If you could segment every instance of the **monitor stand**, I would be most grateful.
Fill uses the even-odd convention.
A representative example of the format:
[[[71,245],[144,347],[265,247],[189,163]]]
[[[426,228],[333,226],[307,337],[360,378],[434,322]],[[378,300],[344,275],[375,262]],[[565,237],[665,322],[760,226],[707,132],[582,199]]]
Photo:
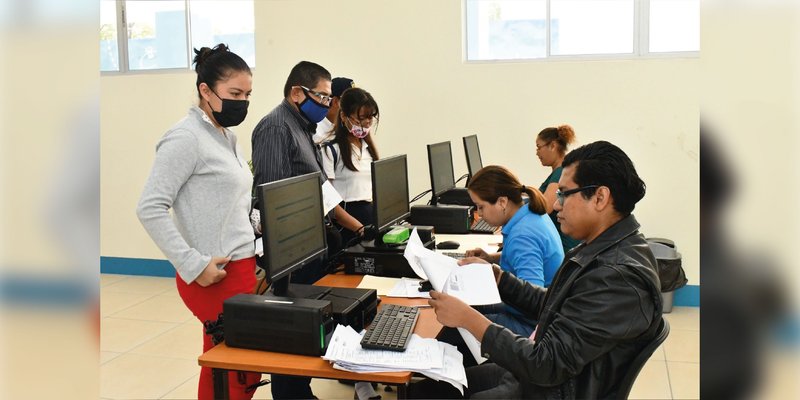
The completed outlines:
[[[272,294],[276,296],[307,299],[321,299],[331,291],[331,287],[323,286],[317,286],[305,284],[289,284],[289,276],[276,280],[272,285]]]

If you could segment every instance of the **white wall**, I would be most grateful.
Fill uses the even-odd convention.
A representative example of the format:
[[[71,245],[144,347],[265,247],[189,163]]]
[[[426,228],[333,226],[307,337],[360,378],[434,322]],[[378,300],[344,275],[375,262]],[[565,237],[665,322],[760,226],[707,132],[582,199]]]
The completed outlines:
[[[461,136],[478,133],[484,164],[503,164],[515,171],[526,184],[538,186],[548,173],[535,156],[534,137],[544,127],[567,123],[575,127],[579,145],[602,139],[616,144],[628,153],[648,187],[647,195],[634,211],[646,235],[672,238],[679,247],[690,284],[699,284],[699,230],[698,59],[477,63],[463,62],[461,0],[384,2],[360,1],[340,2],[308,1],[256,1],[257,67],[254,71],[254,88],[249,117],[237,130],[246,154],[250,154],[250,133],[259,119],[281,101],[283,85],[290,68],[300,60],[310,60],[325,66],[335,76],[348,76],[373,94],[381,107],[381,121],[376,141],[381,155],[408,154],[411,194],[416,194],[429,187],[425,144],[448,140],[452,142],[456,175],[466,173]],[[155,143],[167,128],[183,116],[196,97],[193,72],[182,73],[111,76],[101,78],[102,192],[102,256],[164,258],[138,223],[134,209],[153,159]]]

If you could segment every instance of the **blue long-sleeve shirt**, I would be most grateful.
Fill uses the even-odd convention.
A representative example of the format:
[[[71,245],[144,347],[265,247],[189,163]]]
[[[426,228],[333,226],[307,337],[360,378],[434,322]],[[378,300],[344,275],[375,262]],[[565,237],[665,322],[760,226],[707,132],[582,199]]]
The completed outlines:
[[[549,286],[564,257],[564,253],[559,234],[548,215],[538,215],[530,211],[527,204],[523,205],[502,228],[503,242],[503,249],[501,253],[500,266],[503,270],[510,272],[519,278],[539,286],[545,287]]]

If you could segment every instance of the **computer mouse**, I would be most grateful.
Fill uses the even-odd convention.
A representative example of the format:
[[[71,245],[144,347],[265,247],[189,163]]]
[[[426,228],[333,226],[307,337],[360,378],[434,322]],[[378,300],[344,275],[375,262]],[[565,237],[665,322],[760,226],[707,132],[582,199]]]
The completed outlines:
[[[456,249],[460,247],[460,246],[459,242],[447,240],[449,241],[443,241],[437,244],[436,247],[438,249]]]

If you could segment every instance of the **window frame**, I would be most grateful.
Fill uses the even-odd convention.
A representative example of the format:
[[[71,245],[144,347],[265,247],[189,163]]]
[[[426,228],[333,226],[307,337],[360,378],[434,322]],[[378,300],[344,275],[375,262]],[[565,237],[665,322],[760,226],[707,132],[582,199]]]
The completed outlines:
[[[552,62],[569,61],[589,61],[622,60],[672,59],[679,58],[700,58],[700,51],[649,52],[649,42],[650,0],[633,0],[633,13],[634,17],[633,26],[633,53],[625,53],[581,54],[569,55],[551,55],[551,29],[550,25],[551,0],[545,0],[546,6],[545,15],[546,39],[545,48],[546,56],[539,58],[493,59],[479,60],[469,60],[468,55],[468,46],[469,26],[467,16],[467,3],[471,0],[462,0],[462,62],[469,64],[506,63]]]
[[[101,76],[105,76],[141,74],[159,74],[192,71],[192,63],[194,55],[193,51],[191,34],[192,30],[191,19],[191,4],[192,0],[183,0],[185,13],[184,17],[186,29],[184,34],[187,66],[185,67],[144,69],[130,69],[129,60],[127,22],[126,0],[113,0],[115,5],[117,28],[117,41],[119,70],[113,71],[100,71]],[[251,71],[256,68],[251,66]]]

